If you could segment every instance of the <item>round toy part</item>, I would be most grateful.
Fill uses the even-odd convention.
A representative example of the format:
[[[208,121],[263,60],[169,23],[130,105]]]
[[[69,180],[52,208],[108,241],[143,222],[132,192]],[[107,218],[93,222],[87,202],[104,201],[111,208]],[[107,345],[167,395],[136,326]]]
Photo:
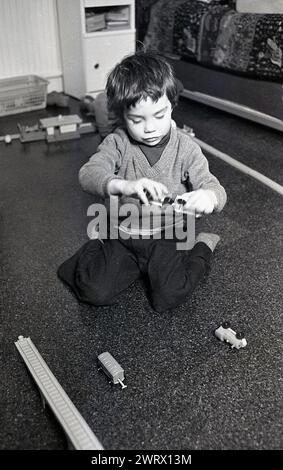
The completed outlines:
[[[230,327],[231,325],[229,321],[225,321],[220,325],[225,329],[231,328]]]
[[[172,197],[168,196],[166,196],[163,201],[163,205],[170,204],[168,205],[172,205],[174,203],[174,199]]]
[[[244,338],[244,334],[242,332],[238,332],[237,334],[236,332],[236,338],[240,340]]]
[[[8,144],[12,142],[12,139],[10,135],[9,134],[5,136],[4,140],[6,144]]]
[[[185,200],[182,198],[177,198],[176,201],[177,204],[180,204],[184,206],[186,204],[186,200]]]
[[[5,142],[6,144],[10,144],[14,139],[18,139],[20,138],[20,134],[8,134],[4,135],[0,135],[0,142]]]

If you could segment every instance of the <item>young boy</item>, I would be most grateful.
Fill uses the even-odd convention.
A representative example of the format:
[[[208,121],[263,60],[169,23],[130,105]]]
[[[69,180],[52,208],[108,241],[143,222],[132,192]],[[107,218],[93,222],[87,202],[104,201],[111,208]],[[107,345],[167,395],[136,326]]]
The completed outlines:
[[[71,287],[79,300],[96,305],[108,305],[115,302],[119,294],[142,274],[148,277],[151,301],[155,310],[160,312],[180,305],[192,292],[209,267],[212,254],[219,240],[218,235],[201,233],[196,237],[194,245],[190,251],[177,249],[177,234],[168,237],[168,225],[183,225],[183,214],[173,214],[169,224],[162,209],[157,206],[148,205],[150,201],[161,201],[170,194],[179,194],[184,202],[184,211],[206,214],[222,210],[226,202],[226,194],[216,177],[210,173],[207,161],[198,145],[187,135],[177,130],[170,116],[177,99],[176,81],[170,66],[161,55],[151,52],[139,52],[123,59],[109,75],[106,88],[109,108],[119,119],[121,126],[105,138],[96,152],[80,170],[79,177],[83,189],[104,199],[106,203],[118,197],[121,206],[137,208],[136,216],[129,226],[122,217],[118,217],[118,237],[109,237],[103,241],[99,238],[90,240],[71,258],[62,264],[58,271],[59,277]],[[159,220],[152,230],[152,222],[154,218]]]

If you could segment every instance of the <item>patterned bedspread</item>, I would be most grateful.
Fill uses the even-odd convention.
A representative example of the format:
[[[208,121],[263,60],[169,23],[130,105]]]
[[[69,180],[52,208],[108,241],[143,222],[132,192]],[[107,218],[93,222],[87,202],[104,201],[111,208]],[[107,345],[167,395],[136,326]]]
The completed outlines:
[[[196,0],[177,0],[173,1],[159,0],[152,9],[149,26],[145,40],[146,46],[157,50],[163,53],[173,53],[187,59],[192,60],[210,67],[223,69],[231,72],[243,74],[265,80],[283,82],[283,15],[277,14],[261,14],[239,13],[229,6],[221,5],[217,0],[207,3]]]
[[[174,29],[175,13],[178,7],[181,7],[185,0],[159,0],[151,7],[150,18],[146,34],[143,42],[146,48],[153,49],[163,53],[172,53],[173,49],[173,33]]]

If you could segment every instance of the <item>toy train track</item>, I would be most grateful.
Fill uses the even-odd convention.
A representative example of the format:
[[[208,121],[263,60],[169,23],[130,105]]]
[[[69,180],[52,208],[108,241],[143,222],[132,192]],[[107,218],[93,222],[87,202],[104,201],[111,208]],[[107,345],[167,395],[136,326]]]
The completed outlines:
[[[103,450],[102,445],[89,427],[86,422],[63,389],[45,362],[30,338],[26,338],[19,336],[15,344],[38,387],[43,398],[43,402],[46,401],[62,426],[72,445],[77,450]]]

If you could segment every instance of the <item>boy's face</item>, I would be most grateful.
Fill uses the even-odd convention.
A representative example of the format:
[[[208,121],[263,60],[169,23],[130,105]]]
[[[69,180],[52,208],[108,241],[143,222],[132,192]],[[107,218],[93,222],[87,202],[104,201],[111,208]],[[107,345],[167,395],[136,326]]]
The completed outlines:
[[[172,107],[170,102],[165,93],[164,95],[155,102],[148,96],[146,100],[141,100],[124,112],[124,118],[127,130],[132,138],[138,142],[151,146],[156,146],[169,131],[171,126],[171,121]]]

